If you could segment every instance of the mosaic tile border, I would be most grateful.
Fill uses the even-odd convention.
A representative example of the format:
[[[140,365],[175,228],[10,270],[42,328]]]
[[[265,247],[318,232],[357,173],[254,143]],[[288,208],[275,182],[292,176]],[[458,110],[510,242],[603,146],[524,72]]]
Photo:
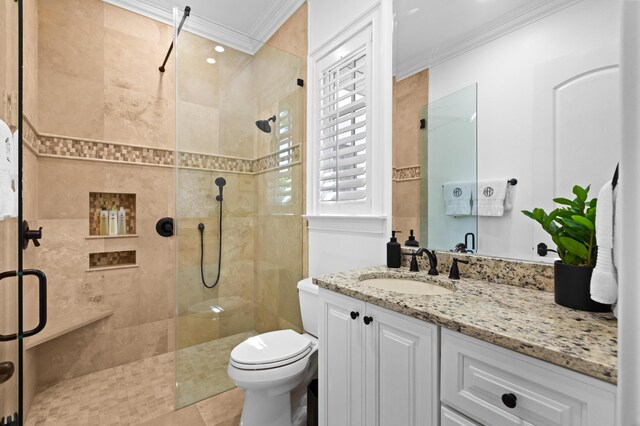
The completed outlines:
[[[46,157],[76,159],[168,167],[175,167],[175,152],[171,150],[131,145],[119,143],[40,133],[25,115],[23,121],[23,141],[38,155]],[[261,173],[301,163],[302,152],[300,144],[278,151],[256,159],[230,157],[188,152],[178,152],[178,167],[201,170],[254,174]],[[288,158],[290,162],[285,165],[279,164],[282,158],[282,153],[290,151]]]
[[[300,145],[296,145],[292,147],[280,150],[254,160],[254,173],[261,173],[267,171],[281,168],[300,163],[302,154]],[[282,157],[282,154],[289,152],[288,164],[280,164],[279,162]]]
[[[413,166],[398,168],[393,168],[393,181],[405,181],[416,180],[421,178],[421,168],[418,164],[418,166]]]
[[[207,170],[223,171],[247,173],[252,173],[254,166],[254,160],[241,158],[225,157],[205,154],[185,152],[178,152],[178,167]]]
[[[443,274],[448,274],[453,257],[460,258],[466,258],[470,261],[470,265],[460,264],[460,272],[462,276],[502,284],[550,292],[554,292],[554,264],[539,263],[527,261],[457,253],[437,252],[438,262],[438,270]],[[428,269],[428,259],[424,257],[418,260],[421,271]],[[409,266],[409,257],[404,255],[402,261],[404,266]],[[410,253],[415,250],[403,246],[403,253]]]
[[[130,163],[141,164],[150,164],[160,166],[173,166],[174,162],[173,158],[174,156],[172,151],[147,147],[143,147],[113,143],[80,139],[68,137],[40,134],[38,142],[38,154],[46,156],[66,157]]]
[[[34,151],[34,153],[38,154],[38,135],[37,131],[34,126],[28,118],[25,115],[23,119],[23,124],[22,128],[23,134],[22,138],[26,145]]]

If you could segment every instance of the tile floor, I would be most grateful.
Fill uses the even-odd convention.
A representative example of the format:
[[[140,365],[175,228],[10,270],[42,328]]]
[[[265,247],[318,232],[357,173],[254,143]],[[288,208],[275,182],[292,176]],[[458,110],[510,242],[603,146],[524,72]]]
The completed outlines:
[[[230,353],[234,347],[246,339],[255,335],[255,332],[244,332],[212,341],[179,350],[177,354],[177,381],[178,385],[177,408],[182,408],[209,396],[218,394],[234,387],[233,383],[227,374],[227,366]],[[219,354],[213,357],[209,354]]]
[[[219,395],[175,411],[175,356],[173,352],[156,356],[61,382],[42,391],[35,396],[25,426],[78,426],[143,425],[227,426],[238,425],[243,401],[241,390],[233,389],[233,384],[225,374],[230,351],[239,342],[254,334],[250,332],[231,336],[180,350],[177,355],[179,388],[178,407],[185,406],[213,394]]]

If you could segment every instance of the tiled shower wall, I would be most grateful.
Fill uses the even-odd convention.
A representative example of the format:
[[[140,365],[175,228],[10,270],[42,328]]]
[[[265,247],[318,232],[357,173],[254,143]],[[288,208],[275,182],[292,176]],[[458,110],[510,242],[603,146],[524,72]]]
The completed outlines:
[[[174,32],[170,27],[99,1],[38,0],[37,87],[37,113],[24,109],[37,132],[35,147],[38,154],[38,185],[25,186],[25,191],[37,191],[38,207],[37,211],[38,225],[44,227],[42,245],[38,250],[38,266],[49,276],[49,321],[90,311],[115,310],[111,316],[28,350],[34,353],[37,361],[37,385],[43,387],[65,378],[73,377],[169,351],[173,348],[173,240],[159,237],[155,232],[155,220],[173,214],[173,170],[169,167],[151,167],[115,163],[120,159],[137,161],[136,152],[126,146],[173,149],[173,116],[174,74],[171,66],[163,76],[157,72],[157,58],[162,58]],[[137,194],[136,229],[138,238],[116,239],[89,239],[89,192],[132,193]],[[136,250],[138,268],[108,271],[89,272],[89,253],[128,251]],[[69,157],[106,160],[115,162],[73,160]]]
[[[408,237],[410,229],[414,229],[416,239],[420,240],[420,175],[427,172],[420,169],[420,131],[420,121],[422,108],[428,103],[428,87],[429,75],[427,69],[399,81],[394,80],[393,89],[393,163],[394,168],[392,189],[393,195],[393,229],[403,232],[399,236],[399,241],[404,242]]]

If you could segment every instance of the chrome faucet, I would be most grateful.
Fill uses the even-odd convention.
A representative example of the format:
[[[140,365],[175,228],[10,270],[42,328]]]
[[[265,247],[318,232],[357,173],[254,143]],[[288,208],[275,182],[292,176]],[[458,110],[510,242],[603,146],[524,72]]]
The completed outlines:
[[[426,248],[420,248],[411,254],[412,258],[410,264],[410,272],[418,272],[419,268],[417,258],[418,256],[422,256],[423,253],[426,253],[428,257],[430,265],[430,268],[427,275],[438,275],[437,266],[437,258],[435,252]]]

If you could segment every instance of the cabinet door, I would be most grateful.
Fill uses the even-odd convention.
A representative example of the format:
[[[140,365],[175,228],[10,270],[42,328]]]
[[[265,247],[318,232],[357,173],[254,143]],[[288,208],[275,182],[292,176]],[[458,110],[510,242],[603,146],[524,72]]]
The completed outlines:
[[[363,325],[362,321],[365,311],[365,303],[360,301],[320,289],[321,317],[319,328],[319,418],[320,425],[329,426],[364,426],[364,366],[365,362],[363,349],[364,343]],[[355,319],[351,317],[354,312]]]
[[[448,408],[442,405],[441,412],[441,426],[479,426],[479,424],[472,421],[463,416],[455,411]]]
[[[366,426],[432,426],[438,424],[439,410],[438,381],[438,331],[436,326],[381,308],[367,304],[367,316],[373,320],[367,325],[363,323],[365,329],[366,385]]]

